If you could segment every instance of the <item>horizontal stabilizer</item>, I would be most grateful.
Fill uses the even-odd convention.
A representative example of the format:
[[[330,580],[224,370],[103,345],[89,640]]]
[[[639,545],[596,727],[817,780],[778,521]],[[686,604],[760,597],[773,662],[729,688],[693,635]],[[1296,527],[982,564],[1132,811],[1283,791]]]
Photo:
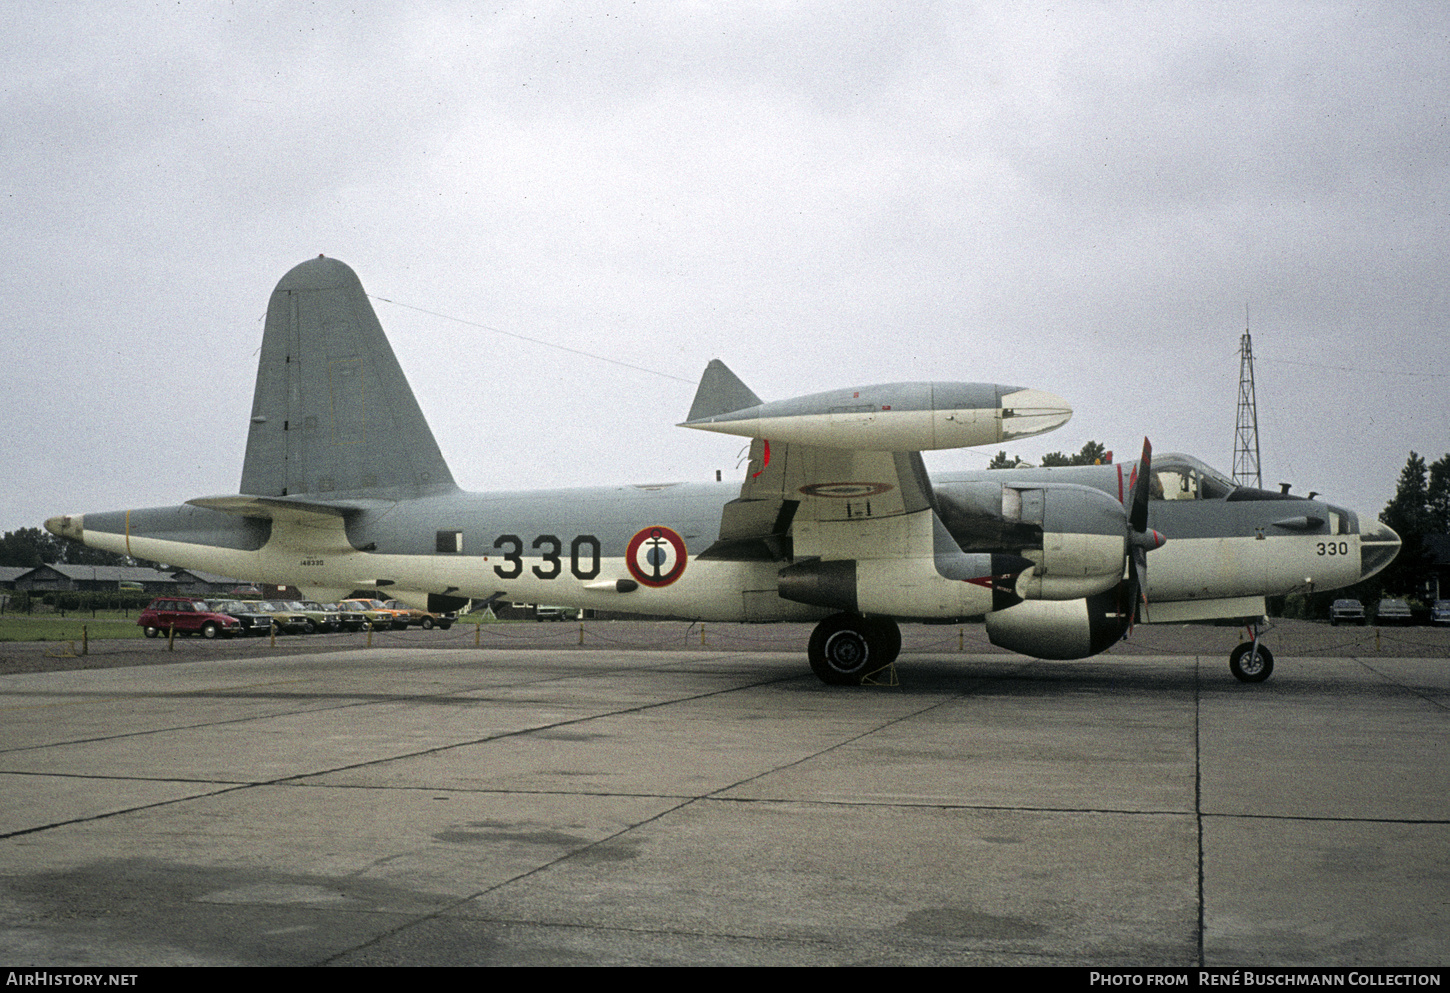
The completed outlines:
[[[188,504],[238,516],[279,521],[297,521],[321,518],[335,519],[343,517],[352,512],[390,507],[393,502],[381,500],[351,500],[323,502],[249,495],[243,494],[192,499]]]
[[[703,375],[687,419],[689,421],[716,416],[759,405],[763,402],[720,360],[715,359],[710,361]]]

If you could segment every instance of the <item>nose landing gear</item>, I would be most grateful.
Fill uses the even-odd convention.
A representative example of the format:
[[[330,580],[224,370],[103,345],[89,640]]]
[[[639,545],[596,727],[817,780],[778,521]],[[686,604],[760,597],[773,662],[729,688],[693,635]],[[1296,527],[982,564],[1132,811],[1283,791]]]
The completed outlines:
[[[1260,629],[1257,619],[1247,627],[1252,639],[1237,646],[1229,656],[1229,669],[1239,681],[1250,683],[1260,683],[1268,679],[1273,672],[1274,664],[1273,655],[1267,647],[1260,643]]]

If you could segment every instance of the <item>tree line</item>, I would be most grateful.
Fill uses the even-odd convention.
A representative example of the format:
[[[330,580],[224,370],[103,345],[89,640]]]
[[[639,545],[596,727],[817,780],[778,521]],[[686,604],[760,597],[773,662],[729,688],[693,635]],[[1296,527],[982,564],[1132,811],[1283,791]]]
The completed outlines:
[[[1039,465],[1046,467],[1095,465],[1112,463],[1112,454],[1100,443],[1089,440],[1078,453],[1070,455],[1060,452],[1050,452],[1041,457]],[[1013,456],[1009,456],[1005,450],[1000,450],[988,464],[987,469],[1010,469],[1019,465],[1019,460]]]
[[[1425,459],[1412,450],[1398,481],[1395,495],[1379,516],[1380,520],[1398,533],[1403,546],[1396,559],[1380,576],[1383,590],[1393,595],[1416,598],[1425,597],[1432,590],[1433,562],[1426,538],[1450,534],[1450,452],[1428,466]]]
[[[82,544],[64,539],[34,527],[7,532],[0,539],[0,565],[27,568],[56,564],[102,566],[114,566],[153,565],[149,561],[132,559],[123,555],[89,547]]]

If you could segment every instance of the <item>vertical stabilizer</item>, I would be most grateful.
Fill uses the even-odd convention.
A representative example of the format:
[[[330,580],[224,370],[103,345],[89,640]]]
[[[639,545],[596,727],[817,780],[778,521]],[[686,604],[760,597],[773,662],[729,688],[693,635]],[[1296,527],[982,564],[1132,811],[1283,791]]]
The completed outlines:
[[[761,399],[751,390],[718,358],[709,362],[698,387],[697,392],[686,420],[690,421],[717,416],[762,404]]]
[[[454,489],[454,481],[356,274],[344,263],[320,256],[295,267],[278,282],[268,306],[241,484],[242,494],[273,496],[364,494],[395,499]]]

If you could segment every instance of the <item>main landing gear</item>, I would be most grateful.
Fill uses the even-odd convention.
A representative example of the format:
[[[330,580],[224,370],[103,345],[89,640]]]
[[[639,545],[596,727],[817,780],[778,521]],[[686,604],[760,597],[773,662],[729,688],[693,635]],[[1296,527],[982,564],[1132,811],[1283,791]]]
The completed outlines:
[[[900,652],[901,634],[898,624],[889,617],[866,617],[849,613],[839,613],[826,618],[816,626],[809,641],[808,656],[813,671],[825,683],[832,685],[858,685],[891,664]]]
[[[1272,673],[1274,665],[1273,654],[1259,640],[1260,633],[1258,621],[1256,621],[1247,626],[1252,639],[1241,644],[1234,649],[1229,658],[1229,666],[1232,673],[1238,680],[1249,683],[1258,683],[1266,681]]]

